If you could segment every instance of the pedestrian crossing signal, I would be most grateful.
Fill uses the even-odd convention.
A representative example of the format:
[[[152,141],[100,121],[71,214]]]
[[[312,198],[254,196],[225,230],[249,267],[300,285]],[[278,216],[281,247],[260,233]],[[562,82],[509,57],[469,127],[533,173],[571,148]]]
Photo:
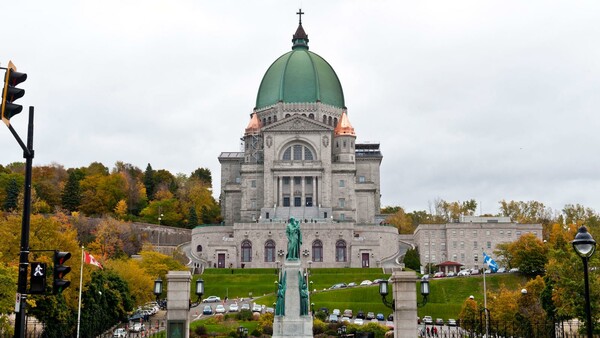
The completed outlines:
[[[31,263],[30,282],[30,287],[29,294],[44,294],[46,290],[46,263],[34,262]]]

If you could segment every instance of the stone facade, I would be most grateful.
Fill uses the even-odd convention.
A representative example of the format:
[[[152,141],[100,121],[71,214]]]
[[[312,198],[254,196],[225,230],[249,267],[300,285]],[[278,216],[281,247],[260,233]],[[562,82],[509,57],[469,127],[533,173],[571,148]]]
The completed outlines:
[[[419,248],[420,260],[424,266],[428,263],[437,264],[447,261],[462,263],[464,268],[474,268],[479,269],[484,267],[483,256],[484,251],[489,255],[493,255],[493,251],[497,249],[497,244],[516,241],[524,233],[532,233],[542,240],[542,224],[521,224],[512,222],[509,217],[486,217],[462,216],[458,222],[442,224],[420,224],[415,231],[414,236],[415,245]],[[492,257],[497,261],[497,257]]]
[[[300,24],[294,36],[292,51],[277,59],[267,71],[261,83],[257,97],[257,108],[253,109],[242,139],[244,149],[240,152],[222,152],[218,158],[221,165],[221,183],[220,202],[224,223],[219,226],[201,226],[193,230],[192,254],[209,267],[275,267],[277,261],[282,261],[286,246],[285,225],[290,217],[300,220],[304,239],[302,246],[303,261],[312,261],[313,267],[370,267],[397,254],[399,250],[397,229],[380,225],[380,167],[383,157],[378,143],[356,143],[357,137],[349,120],[342,89],[337,76],[329,64],[316,54],[308,51],[308,37]],[[307,100],[304,102],[286,102],[286,100]]]

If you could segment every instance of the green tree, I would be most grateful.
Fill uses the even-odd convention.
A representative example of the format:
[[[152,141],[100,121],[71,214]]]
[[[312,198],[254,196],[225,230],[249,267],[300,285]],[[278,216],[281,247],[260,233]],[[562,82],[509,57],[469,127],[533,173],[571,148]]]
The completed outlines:
[[[71,212],[77,211],[81,202],[81,197],[78,174],[73,170],[69,172],[68,179],[63,190],[62,197],[62,207]]]
[[[196,178],[200,180],[210,187],[212,186],[212,175],[210,169],[206,168],[198,168],[191,174],[190,178]]]
[[[419,253],[417,249],[409,249],[405,254],[403,262],[404,262],[406,267],[411,269],[415,271],[420,271],[420,267],[421,265],[419,255]]]
[[[197,226],[198,224],[198,218],[195,207],[193,206],[189,208],[188,225],[189,228],[193,228]]]
[[[399,234],[413,234],[414,230],[413,222],[411,216],[405,212],[403,208],[399,207],[396,212],[390,215],[385,219],[385,223],[392,224],[397,227]]]
[[[146,187],[146,193],[147,199],[148,201],[152,201],[154,199],[155,187],[154,171],[151,166],[149,162],[144,173],[144,180],[143,178],[145,189]]]
[[[5,189],[6,195],[3,205],[3,210],[9,211],[18,210],[18,203],[20,190],[17,184],[17,180],[13,178],[9,182]]]

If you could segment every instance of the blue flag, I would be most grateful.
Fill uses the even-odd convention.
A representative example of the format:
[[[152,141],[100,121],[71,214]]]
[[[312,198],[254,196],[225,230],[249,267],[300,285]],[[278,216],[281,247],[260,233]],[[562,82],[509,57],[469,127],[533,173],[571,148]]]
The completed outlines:
[[[498,264],[489,256],[484,252],[483,251],[484,263],[485,264],[487,264],[489,268],[492,272],[496,272],[498,269]]]

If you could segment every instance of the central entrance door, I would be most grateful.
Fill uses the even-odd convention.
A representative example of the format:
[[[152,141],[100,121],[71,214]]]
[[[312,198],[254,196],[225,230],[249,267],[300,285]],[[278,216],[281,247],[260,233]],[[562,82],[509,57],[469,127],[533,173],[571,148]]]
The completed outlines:
[[[364,268],[368,268],[369,266],[369,253],[362,253],[362,267]]]
[[[224,268],[225,266],[225,254],[223,253],[219,253],[218,256],[218,268]]]

